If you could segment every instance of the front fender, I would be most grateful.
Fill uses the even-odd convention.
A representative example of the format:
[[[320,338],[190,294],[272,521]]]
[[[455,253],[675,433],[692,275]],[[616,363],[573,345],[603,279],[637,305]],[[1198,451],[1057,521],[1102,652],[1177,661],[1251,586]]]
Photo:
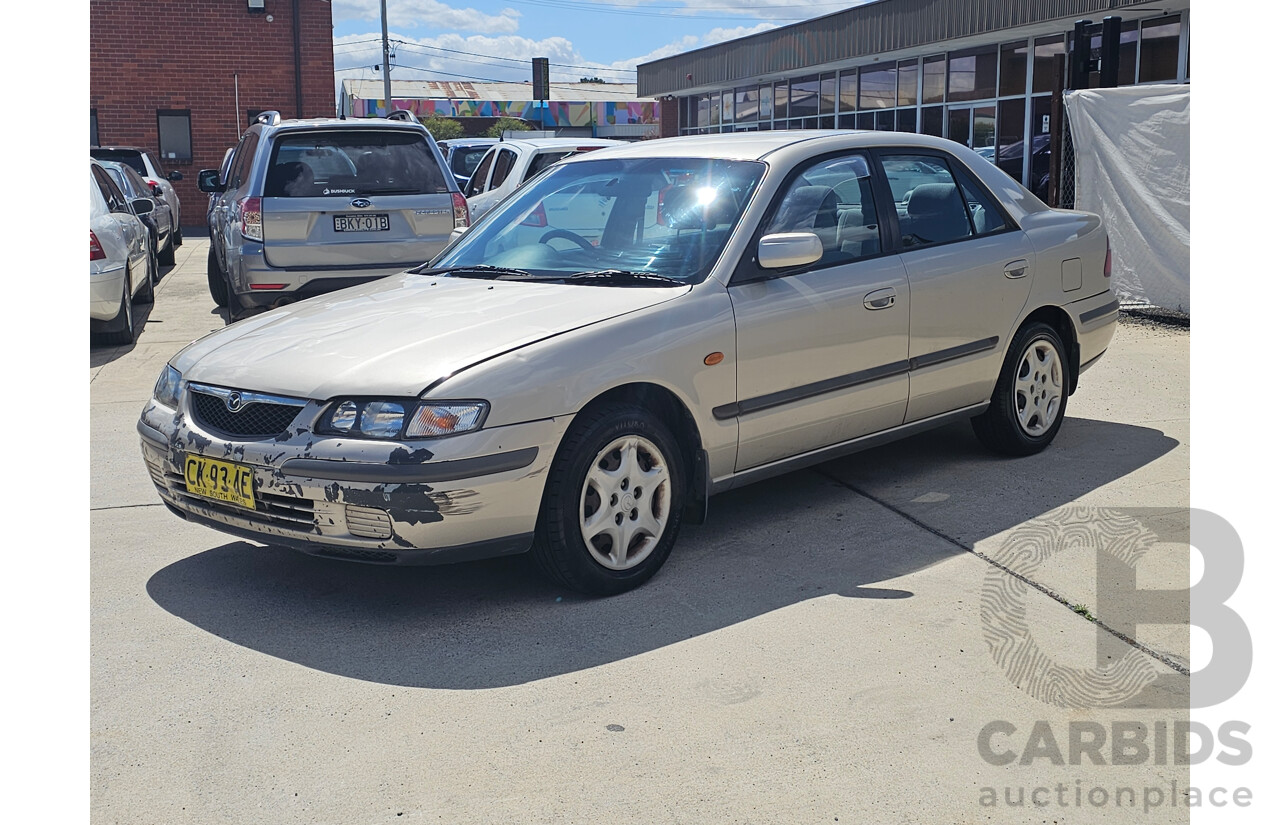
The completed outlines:
[[[713,474],[732,472],[737,445],[737,420],[717,421],[711,412],[714,407],[736,401],[736,334],[731,304],[727,292],[717,282],[706,282],[677,299],[546,339],[466,369],[432,387],[427,396],[434,399],[483,398],[492,406],[485,426],[497,426],[576,414],[594,399],[614,389],[631,384],[652,384],[670,391],[687,408],[697,427]],[[723,353],[723,360],[711,367],[704,360],[713,352]],[[593,289],[609,287],[569,286],[573,289]]]

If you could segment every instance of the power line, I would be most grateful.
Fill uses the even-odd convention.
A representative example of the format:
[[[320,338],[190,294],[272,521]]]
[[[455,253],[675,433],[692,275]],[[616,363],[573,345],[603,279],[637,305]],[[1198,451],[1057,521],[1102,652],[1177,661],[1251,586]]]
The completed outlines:
[[[450,49],[449,48],[402,41],[398,41],[398,46],[403,48],[437,51],[470,57],[478,57],[494,61],[498,61],[528,66],[528,60]],[[601,72],[629,73],[634,74],[636,70],[632,69],[567,64],[551,63],[552,66]],[[477,63],[481,61],[467,60],[461,56],[453,59],[463,62],[470,62]]]

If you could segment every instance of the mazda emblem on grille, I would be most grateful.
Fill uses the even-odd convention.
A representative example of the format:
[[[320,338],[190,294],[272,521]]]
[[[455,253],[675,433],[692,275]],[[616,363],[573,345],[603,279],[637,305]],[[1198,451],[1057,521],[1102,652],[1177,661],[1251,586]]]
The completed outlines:
[[[242,400],[241,393],[232,391],[226,398],[226,406],[228,410],[234,413],[240,411],[244,405]]]
[[[356,198],[351,201],[351,206],[355,208],[367,208],[371,205],[371,201],[365,198]]]

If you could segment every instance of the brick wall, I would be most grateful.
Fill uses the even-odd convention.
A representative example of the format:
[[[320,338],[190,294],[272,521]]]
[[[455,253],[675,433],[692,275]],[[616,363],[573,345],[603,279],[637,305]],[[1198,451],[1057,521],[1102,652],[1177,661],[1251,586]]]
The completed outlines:
[[[679,134],[678,114],[679,110],[679,99],[669,95],[659,98],[660,108],[659,120],[660,128],[660,137],[673,137]]]
[[[90,0],[90,108],[96,110],[101,145],[130,145],[158,151],[157,109],[190,110],[192,161],[163,160],[167,169],[183,172],[184,179],[176,183],[184,226],[203,227],[206,196],[196,188],[196,171],[219,166],[226,149],[235,144],[246,127],[246,109],[277,109],[283,117],[335,115],[335,96],[331,5],[323,0],[297,0],[301,28],[302,108],[296,107],[292,0],[265,0],[266,12],[248,12],[246,0]],[[236,83],[232,76],[238,76],[239,110],[236,106]]]

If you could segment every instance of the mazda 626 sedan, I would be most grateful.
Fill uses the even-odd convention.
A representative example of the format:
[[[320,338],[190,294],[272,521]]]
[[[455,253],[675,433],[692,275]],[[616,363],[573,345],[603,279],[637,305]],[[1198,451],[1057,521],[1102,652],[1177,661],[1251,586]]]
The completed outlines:
[[[1050,209],[990,163],[953,141],[902,133],[797,131],[681,138],[600,149],[560,163],[520,189],[423,267],[245,319],[186,347],[165,368],[138,424],[146,464],[163,500],[177,516],[240,537],[320,555],[387,564],[447,562],[530,551],[545,574],[564,586],[591,594],[618,593],[647,581],[668,558],[682,522],[702,520],[712,494],[956,420],[970,419],[981,442],[1007,456],[1037,453],[1053,441],[1080,374],[1101,356],[1113,335],[1119,307],[1109,282],[1109,243],[1098,216]],[[379,244],[379,222],[365,221],[369,244]]]

